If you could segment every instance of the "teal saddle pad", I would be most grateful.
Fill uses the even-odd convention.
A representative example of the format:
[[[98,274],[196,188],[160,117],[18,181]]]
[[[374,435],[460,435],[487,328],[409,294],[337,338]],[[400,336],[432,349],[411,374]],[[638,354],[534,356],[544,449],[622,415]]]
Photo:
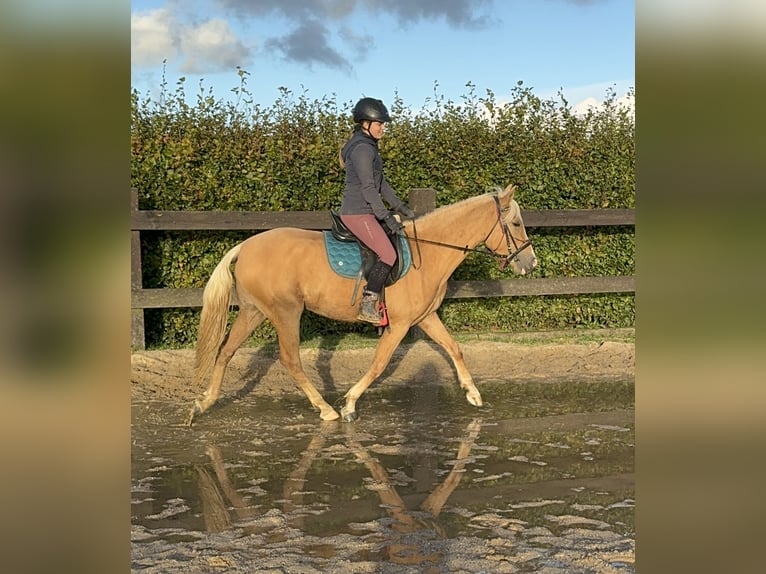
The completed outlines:
[[[350,278],[356,278],[359,273],[362,263],[361,253],[359,245],[356,241],[350,242],[340,241],[334,238],[330,231],[323,231],[326,252],[329,263],[333,271],[339,275]],[[397,237],[401,245],[401,249],[403,264],[400,278],[404,277],[410,268],[411,262],[411,253],[408,241],[402,241],[402,236]]]

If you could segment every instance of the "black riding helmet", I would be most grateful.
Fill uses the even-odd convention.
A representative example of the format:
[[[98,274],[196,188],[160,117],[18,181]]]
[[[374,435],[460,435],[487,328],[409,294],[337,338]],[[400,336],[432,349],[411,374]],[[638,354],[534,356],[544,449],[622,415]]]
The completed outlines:
[[[359,123],[364,120],[384,122],[390,122],[391,118],[386,107],[381,100],[368,97],[364,97],[357,102],[353,109],[353,119],[355,123]]]

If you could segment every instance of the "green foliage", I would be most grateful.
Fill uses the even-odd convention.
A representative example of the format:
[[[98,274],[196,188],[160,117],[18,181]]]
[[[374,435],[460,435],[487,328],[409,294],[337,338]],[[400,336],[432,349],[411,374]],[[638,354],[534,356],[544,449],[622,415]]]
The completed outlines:
[[[450,331],[467,333],[471,332],[492,331],[515,332],[577,328],[616,328],[633,326],[635,318],[634,299],[633,294],[592,294],[590,295],[534,296],[519,298],[498,298],[473,300],[469,303],[463,300],[452,300],[448,299],[443,302],[439,312],[441,319]]]
[[[519,202],[526,209],[626,208],[635,206],[634,118],[617,106],[614,91],[607,92],[605,108],[575,116],[565,99],[542,101],[520,82],[507,96],[498,99],[489,89],[482,98],[470,82],[460,103],[445,99],[434,85],[434,96],[419,110],[412,110],[397,96],[390,105],[393,120],[380,146],[388,180],[405,199],[408,188],[427,187],[437,189],[437,205],[444,205],[515,182]],[[175,210],[323,210],[339,206],[344,176],[337,153],[351,132],[350,111],[354,102],[338,103],[334,96],[318,100],[284,89],[271,107],[254,104],[247,86],[248,73],[240,68],[235,103],[217,99],[200,84],[195,105],[187,103],[184,78],[178,79],[174,93],[164,87],[157,102],[131,91],[131,185],[138,189],[140,209]],[[580,327],[626,327],[634,323],[634,297],[630,294],[445,301],[441,313],[449,329],[463,331],[495,329],[509,331]],[[529,229],[540,264],[533,277],[634,274],[634,228],[611,228]],[[202,287],[220,257],[246,234],[225,232],[142,232],[144,287]],[[151,346],[190,346],[195,340],[200,311],[192,309],[147,310],[147,343]],[[453,277],[462,280],[508,278],[491,259],[471,254]],[[300,326],[304,337],[362,331],[365,326],[341,324],[307,313]],[[274,340],[273,330],[264,325],[254,336],[258,342]]]

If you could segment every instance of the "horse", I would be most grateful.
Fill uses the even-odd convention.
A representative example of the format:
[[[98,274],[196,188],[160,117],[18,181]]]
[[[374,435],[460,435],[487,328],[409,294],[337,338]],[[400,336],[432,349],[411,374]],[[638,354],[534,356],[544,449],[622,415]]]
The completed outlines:
[[[386,289],[385,298],[389,323],[380,336],[370,368],[347,392],[340,414],[324,399],[303,370],[299,352],[301,315],[305,309],[337,321],[356,322],[357,308],[350,303],[356,285],[354,279],[338,275],[331,269],[326,256],[322,232],[289,227],[275,228],[252,236],[231,248],[217,264],[205,286],[195,353],[194,378],[200,387],[210,374],[210,382],[201,399],[195,401],[187,420],[187,425],[217,402],[226,367],[239,347],[264,320],[270,320],[278,337],[280,361],[324,421],[341,419],[349,423],[357,420],[356,402],[385,369],[397,347],[412,326],[417,326],[447,353],[456,371],[459,384],[470,404],[481,407],[482,398],[465,364],[460,348],[436,313],[446,294],[448,279],[466,256],[481,244],[498,259],[501,270],[509,263],[514,274],[524,275],[535,268],[537,260],[522,219],[520,207],[514,198],[515,186],[509,185],[443,207],[403,223],[403,231],[416,257],[408,273]],[[226,336],[233,282],[239,304],[238,314]]]

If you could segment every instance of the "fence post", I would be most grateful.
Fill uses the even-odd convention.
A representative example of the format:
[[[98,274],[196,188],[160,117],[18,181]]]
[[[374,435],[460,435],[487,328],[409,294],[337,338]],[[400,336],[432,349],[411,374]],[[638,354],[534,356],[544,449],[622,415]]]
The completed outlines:
[[[436,200],[436,190],[429,188],[411,188],[409,191],[409,197],[408,201],[410,206],[418,217],[434,210],[436,207],[435,198]]]
[[[142,275],[140,232],[134,229],[131,233],[131,292],[143,289]],[[131,309],[131,344],[132,350],[145,350],[144,312],[144,309]],[[137,211],[139,206],[137,188],[131,188],[131,213]]]
[[[410,188],[408,196],[408,202],[410,206],[416,214],[416,216],[421,216],[436,209],[436,190],[429,188]],[[410,338],[414,340],[424,339],[425,335],[424,332],[416,326],[410,328],[409,333]]]

